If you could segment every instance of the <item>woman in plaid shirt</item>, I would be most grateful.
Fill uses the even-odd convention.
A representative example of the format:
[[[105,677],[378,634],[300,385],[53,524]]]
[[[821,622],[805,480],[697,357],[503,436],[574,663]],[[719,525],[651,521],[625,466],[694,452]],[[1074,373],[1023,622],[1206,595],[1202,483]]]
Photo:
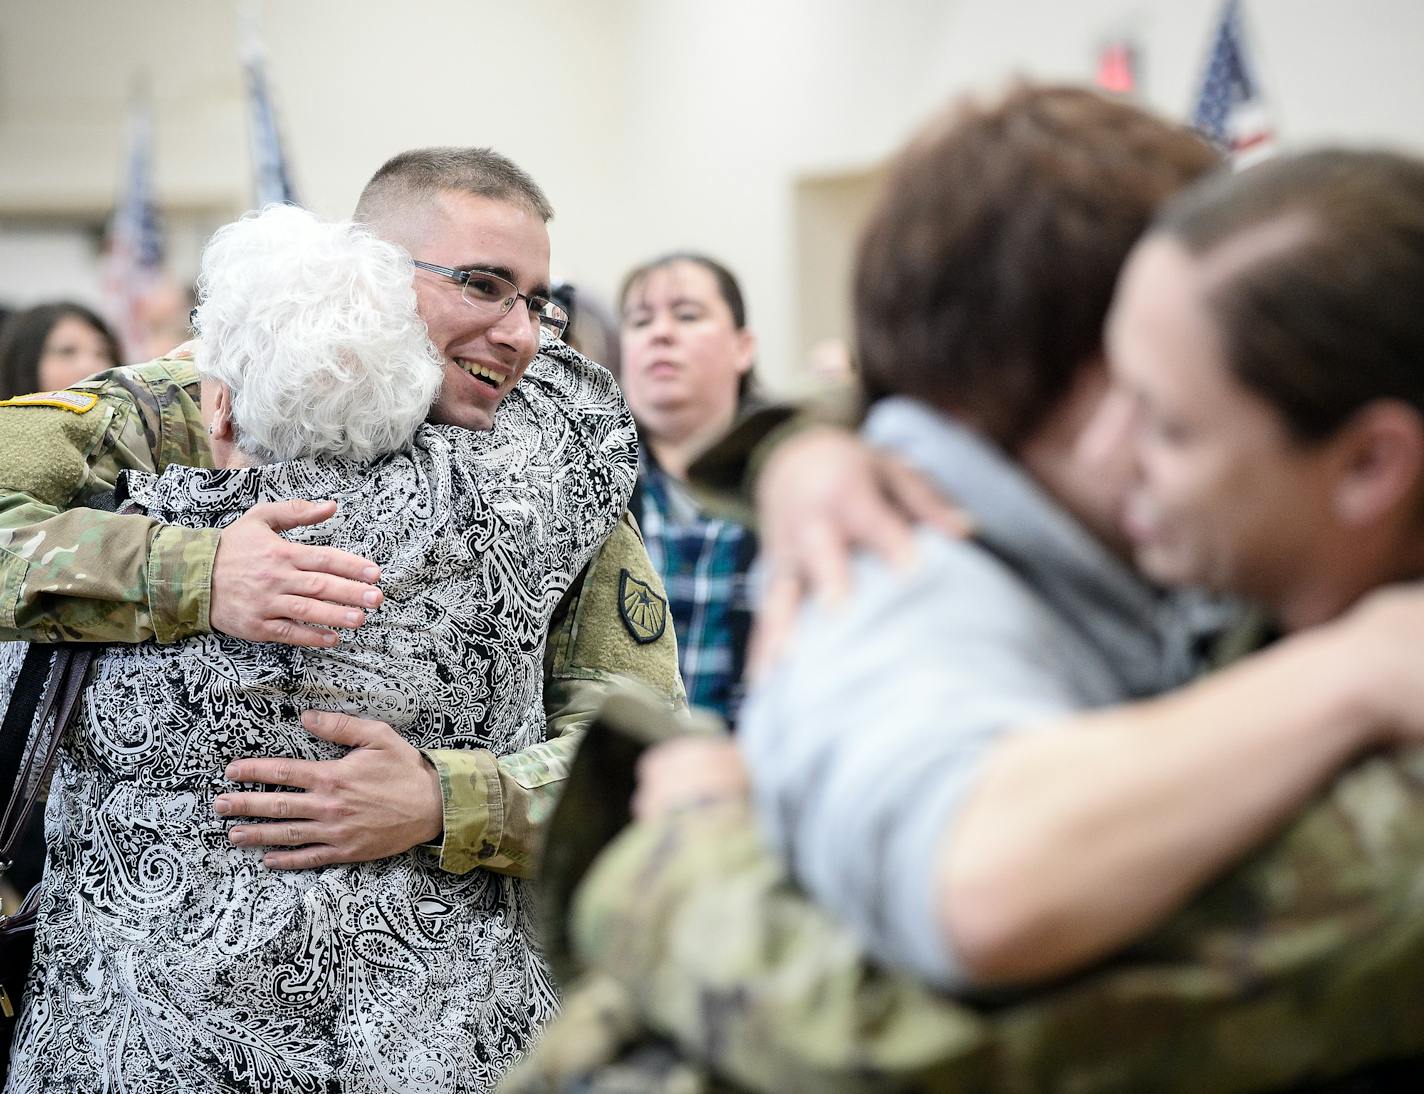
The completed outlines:
[[[746,575],[756,551],[755,535],[748,526],[708,511],[686,486],[691,461],[728,431],[746,407],[757,339],[746,325],[745,305],[736,279],[723,265],[704,255],[680,252],[654,259],[630,272],[621,291],[622,339],[622,386],[643,440],[640,475],[631,507],[641,526],[649,555],[664,578],[679,649],[679,660],[690,704],[715,711],[734,725],[743,692],[742,675],[751,616]]]

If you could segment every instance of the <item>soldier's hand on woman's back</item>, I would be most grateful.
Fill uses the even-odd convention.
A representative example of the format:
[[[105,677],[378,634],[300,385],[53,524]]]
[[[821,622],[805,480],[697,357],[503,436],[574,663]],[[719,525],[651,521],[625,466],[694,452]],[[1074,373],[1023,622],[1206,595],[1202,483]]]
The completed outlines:
[[[786,641],[804,600],[818,596],[834,603],[847,595],[850,578],[850,559],[855,551],[864,549],[899,567],[911,560],[914,525],[926,523],[952,536],[965,536],[973,528],[970,519],[949,499],[944,498],[926,476],[893,455],[874,449],[850,433],[831,427],[816,427],[782,442],[768,459],[757,483],[758,523],[767,582],[749,657],[752,673],[760,672],[775,658]]]
[[[364,558],[332,548],[290,543],[276,533],[324,521],[334,515],[337,506],[331,501],[308,502],[295,500],[257,505],[222,532],[212,572],[210,619],[211,629],[251,641],[283,643],[311,647],[334,646],[340,638],[333,628],[354,629],[365,623],[365,610],[378,607],[384,597],[375,584],[381,575],[378,567]]]
[[[437,838],[443,830],[443,800],[438,773],[424,755],[386,723],[332,712],[305,711],[301,719],[305,728],[314,735],[352,750],[338,759],[315,761],[275,757],[234,760],[223,773],[230,781],[296,788],[297,792],[283,790],[227,792],[215,799],[214,807],[219,816],[265,818],[269,823],[236,825],[229,830],[229,841],[236,846],[282,848],[265,853],[263,863],[273,869],[308,869],[337,863],[369,861],[400,853]]]

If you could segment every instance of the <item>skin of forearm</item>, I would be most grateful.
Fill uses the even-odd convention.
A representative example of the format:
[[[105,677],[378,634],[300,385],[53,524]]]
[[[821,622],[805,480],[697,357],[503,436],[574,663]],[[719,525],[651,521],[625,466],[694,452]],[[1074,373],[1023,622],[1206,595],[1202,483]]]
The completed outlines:
[[[937,869],[938,919],[950,945],[977,981],[990,985],[1046,978],[1073,970],[1128,943],[1177,908],[1201,885],[1271,833],[1334,771],[1369,742],[1371,726],[1325,635],[1301,635],[1255,658],[1165,698],[1081,717],[1045,731],[1010,735],[987,760],[978,788],[944,841]]]

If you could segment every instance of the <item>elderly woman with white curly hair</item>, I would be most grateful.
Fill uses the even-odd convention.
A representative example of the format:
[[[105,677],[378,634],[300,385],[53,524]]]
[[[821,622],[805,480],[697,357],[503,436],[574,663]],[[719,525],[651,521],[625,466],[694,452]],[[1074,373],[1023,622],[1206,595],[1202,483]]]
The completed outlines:
[[[386,600],[361,630],[333,649],[249,644],[217,632],[166,646],[148,644],[105,651],[61,751],[46,817],[48,856],[32,972],[7,1090],[204,1091],[472,1091],[488,1089],[555,1008],[554,988],[535,947],[523,882],[485,871],[448,875],[425,848],[373,862],[288,873],[264,869],[258,851],[232,847],[208,803],[225,784],[212,776],[237,758],[275,753],[318,760],[338,750],[304,731],[298,713],[310,708],[375,714],[419,747],[484,747],[503,755],[544,739],[540,665],[551,611],[624,510],[636,470],[636,437],[612,379],[594,365],[540,358],[505,402],[489,433],[423,423],[442,371],[416,312],[410,257],[350,223],[326,224],[295,208],[275,207],[220,230],[205,253],[197,362],[218,469],[170,466],[160,476],[128,473],[128,499],[170,525],[219,528],[260,501],[337,499],[338,516],[292,536],[354,552],[380,564]]]

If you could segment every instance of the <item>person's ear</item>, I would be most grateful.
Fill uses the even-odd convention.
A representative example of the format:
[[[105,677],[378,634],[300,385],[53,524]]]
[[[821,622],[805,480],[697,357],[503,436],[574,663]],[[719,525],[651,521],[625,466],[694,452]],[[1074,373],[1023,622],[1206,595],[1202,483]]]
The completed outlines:
[[[218,384],[214,395],[213,416],[209,431],[214,440],[230,442],[235,441],[235,430],[232,414],[232,392],[226,384]]]
[[[1373,401],[1358,410],[1329,443],[1336,451],[1336,479],[1333,490],[1333,505],[1337,517],[1347,525],[1361,527],[1378,523],[1402,505],[1413,505],[1424,476],[1424,417],[1413,407],[1399,400],[1390,399]]]
[[[755,335],[749,328],[741,328],[736,333],[736,371],[738,375],[744,375],[753,367],[757,346],[757,340]]]

